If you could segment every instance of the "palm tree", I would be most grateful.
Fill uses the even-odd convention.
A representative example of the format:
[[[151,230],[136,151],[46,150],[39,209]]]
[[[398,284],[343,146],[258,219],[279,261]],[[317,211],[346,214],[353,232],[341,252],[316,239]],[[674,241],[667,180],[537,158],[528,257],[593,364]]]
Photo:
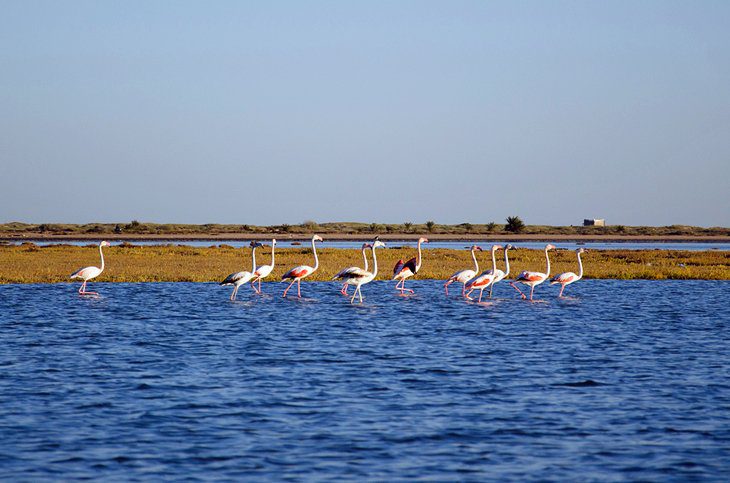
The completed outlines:
[[[434,227],[435,227],[435,222],[430,220],[426,222],[426,226],[429,232],[432,232]]]
[[[505,230],[509,232],[515,233],[519,233],[523,230],[525,226],[522,220],[517,216],[508,216],[506,220]]]

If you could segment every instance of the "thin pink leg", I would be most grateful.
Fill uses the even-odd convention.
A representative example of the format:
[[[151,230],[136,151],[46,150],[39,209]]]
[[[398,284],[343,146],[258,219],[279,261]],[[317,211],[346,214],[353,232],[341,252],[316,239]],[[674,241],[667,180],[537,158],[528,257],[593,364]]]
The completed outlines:
[[[297,286],[298,290],[298,297],[301,298],[301,294],[300,287],[301,280],[298,280],[297,282],[298,288]]]
[[[287,297],[286,296],[289,290],[292,286],[294,284],[295,280],[291,280],[293,281],[288,285],[283,294],[283,297]]]
[[[565,284],[562,284],[561,287],[558,298],[561,298],[562,297],[564,288],[565,288]]]
[[[531,301],[533,300],[534,286],[535,285],[531,286],[531,288],[529,300]]]
[[[451,280],[447,281],[444,285],[445,291],[446,296],[448,296],[448,286],[451,282]]]
[[[465,282],[462,286],[462,296],[466,295],[465,294],[465,290],[466,284]]]
[[[523,292],[516,286],[514,282],[509,282],[509,284],[519,292],[523,300],[527,298]]]
[[[468,293],[465,294],[465,298],[466,298],[470,300],[472,300],[472,298],[470,296],[471,293],[473,292],[474,288],[471,288]]]
[[[479,297],[478,302],[481,303],[483,292],[483,288],[482,290],[481,288]]]
[[[258,284],[258,292],[259,294],[263,293],[261,291],[261,280],[259,277]]]

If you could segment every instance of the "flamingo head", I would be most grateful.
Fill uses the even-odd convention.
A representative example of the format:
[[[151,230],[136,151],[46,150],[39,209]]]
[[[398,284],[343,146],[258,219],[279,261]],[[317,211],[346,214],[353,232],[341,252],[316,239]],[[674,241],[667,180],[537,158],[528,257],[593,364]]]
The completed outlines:
[[[362,247],[361,247],[363,250],[371,247],[370,243],[363,243]]]
[[[259,242],[254,242],[252,241],[250,245],[253,249],[264,246],[263,245],[263,244]]]
[[[546,252],[548,250],[552,250],[557,248],[553,245],[551,244],[547,244],[545,248]]]
[[[582,247],[581,247],[576,250],[576,252],[579,254],[581,254],[586,252],[586,249]]]
[[[376,239],[373,244],[372,246],[375,248],[381,247],[385,247],[386,246],[384,242],[380,242],[382,241]]]
[[[426,238],[424,237],[420,237],[422,238],[419,238],[418,242],[421,243],[427,243],[430,241]]]
[[[272,239],[272,247],[276,245],[277,242],[276,239]]]
[[[111,246],[109,242],[107,241],[103,241],[100,243],[100,247],[107,247]]]
[[[495,250],[503,249],[503,246],[499,245],[493,245],[491,249],[492,252],[497,251]]]
[[[314,241],[318,241],[322,242],[323,241],[322,237],[321,237],[318,235],[314,235],[312,239]]]
[[[472,251],[482,251],[484,250],[480,247],[476,245],[473,245],[471,248]]]
[[[509,244],[507,244],[504,249],[505,249],[505,251],[516,248],[513,245]]]

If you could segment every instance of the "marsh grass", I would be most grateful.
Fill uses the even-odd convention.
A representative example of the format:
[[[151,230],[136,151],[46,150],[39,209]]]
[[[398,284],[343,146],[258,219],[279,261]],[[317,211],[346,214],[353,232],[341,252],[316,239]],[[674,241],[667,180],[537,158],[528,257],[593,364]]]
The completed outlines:
[[[127,243],[105,248],[106,269],[97,282],[149,282],[178,281],[201,282],[220,281],[229,273],[251,269],[250,249],[236,248],[224,245],[197,247],[174,245],[140,246]],[[583,255],[585,278],[632,279],[697,279],[730,280],[730,251],[606,250],[590,250]],[[63,245],[38,246],[30,242],[19,246],[0,246],[0,283],[46,283],[69,282],[68,276],[78,268],[91,265],[99,266],[98,246],[94,245],[81,246]],[[422,279],[445,279],[458,270],[474,267],[468,250],[433,249],[424,251],[423,267],[416,277]],[[329,249],[325,246],[318,249],[320,256],[320,269],[307,280],[328,280],[343,267],[363,265],[360,251],[355,249]],[[298,265],[314,265],[310,247],[276,249],[276,268],[267,281],[277,281],[286,270]],[[511,278],[523,270],[545,271],[544,252],[540,250],[516,249],[510,251]],[[415,248],[388,248],[378,250],[379,273],[377,279],[390,279],[395,261],[415,256]],[[552,274],[578,270],[575,252],[562,250],[551,253]],[[270,246],[257,250],[258,265],[270,263]],[[491,269],[491,259],[487,251],[479,255],[480,270]],[[504,269],[501,250],[497,255],[498,268]]]

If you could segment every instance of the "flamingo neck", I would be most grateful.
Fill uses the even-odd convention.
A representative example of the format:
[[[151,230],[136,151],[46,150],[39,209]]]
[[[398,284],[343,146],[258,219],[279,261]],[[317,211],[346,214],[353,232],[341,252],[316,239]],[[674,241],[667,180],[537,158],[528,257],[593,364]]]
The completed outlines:
[[[581,254],[579,251],[577,255],[578,259],[579,267],[579,271],[578,278],[575,280],[580,279],[581,279],[583,275],[583,267],[581,258]]]
[[[373,244],[372,248],[373,266],[373,277],[374,279],[377,275],[378,268],[376,255],[375,251],[375,247]],[[366,271],[367,269],[367,264],[366,266]]]
[[[104,269],[104,260],[102,248],[102,246],[100,243],[99,248],[101,260],[101,265],[100,270],[103,271]]]
[[[252,268],[251,273],[254,273],[256,270],[256,258],[255,254],[256,246],[255,246],[253,247],[252,248]]]
[[[471,253],[475,266],[475,273],[478,274],[479,272],[479,267],[477,259],[475,254],[475,250],[473,249],[472,248]]]
[[[550,272],[550,262],[549,257],[548,250],[546,247],[545,251],[547,268],[546,266],[546,276],[549,276]]]
[[[491,250],[492,262],[492,273],[495,274],[496,274],[496,250],[494,249]]]
[[[362,250],[362,254],[364,262],[364,270],[367,271],[368,269],[368,260],[366,254],[366,247],[363,247]]]
[[[510,269],[508,257],[508,249],[505,249],[504,254],[504,258],[506,266],[505,271],[505,276],[506,278],[508,274],[509,276]]]
[[[417,247],[417,254],[416,267],[416,271],[420,270],[421,265],[422,261],[421,246],[421,241],[419,240]]]
[[[313,269],[313,271],[316,271],[318,268],[319,261],[318,260],[317,252],[316,251],[315,240],[313,237],[311,242],[314,256],[315,262]]]
[[[272,271],[275,266],[275,243],[272,242],[271,262]]]

